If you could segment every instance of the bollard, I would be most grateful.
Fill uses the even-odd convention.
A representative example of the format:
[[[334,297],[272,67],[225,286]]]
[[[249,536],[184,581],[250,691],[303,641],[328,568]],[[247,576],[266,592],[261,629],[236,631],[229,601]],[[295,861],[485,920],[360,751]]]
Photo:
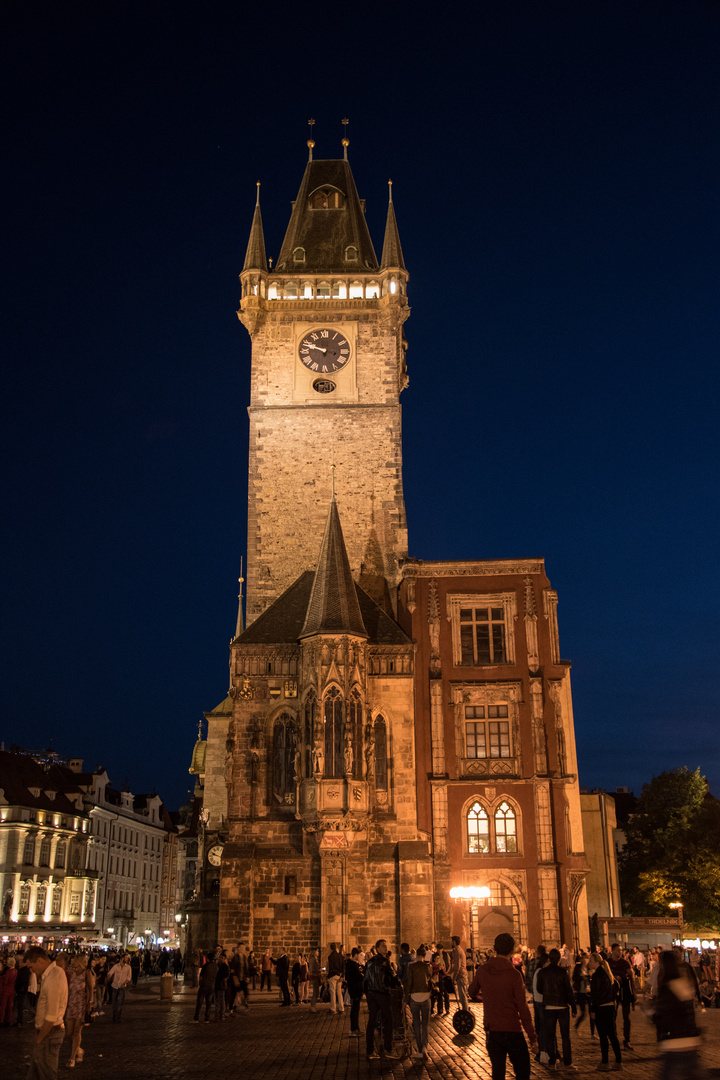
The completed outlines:
[[[173,976],[169,973],[164,973],[160,979],[160,1002],[172,1002],[173,996]]]

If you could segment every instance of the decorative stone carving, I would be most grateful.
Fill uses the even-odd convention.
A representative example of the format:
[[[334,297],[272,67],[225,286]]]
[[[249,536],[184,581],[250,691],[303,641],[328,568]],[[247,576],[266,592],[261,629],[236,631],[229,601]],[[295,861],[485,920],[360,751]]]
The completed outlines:
[[[544,615],[549,625],[551,649],[551,656],[552,662],[556,664],[560,662],[559,637],[557,619],[557,613],[558,595],[556,591],[551,589],[543,589],[543,599]]]
[[[534,592],[531,577],[527,576],[524,580],[525,588],[525,628],[529,667],[531,672],[537,671],[539,667],[539,660],[537,626],[537,616]]]
[[[535,761],[535,771],[540,775],[546,775],[548,770],[547,763],[547,742],[543,715],[544,711],[543,699],[542,682],[541,678],[530,678],[531,711],[533,728],[533,741]]]
[[[353,761],[353,751],[351,743],[349,739],[346,743],[344,750],[344,765],[345,775],[349,777],[352,775]]]
[[[430,659],[430,667],[431,677],[439,677],[442,673],[440,653],[440,609],[436,583],[434,579],[430,583],[429,589],[428,612],[428,622],[431,654]]]
[[[407,579],[407,601],[406,606],[411,615],[413,613],[416,607],[416,579],[412,577]]]
[[[557,680],[551,680],[549,684],[549,691],[555,710],[555,721],[557,745],[558,765],[558,770],[562,776],[567,775],[567,757],[566,740],[562,710],[561,689],[562,683]]]
[[[323,776],[324,758],[324,752],[321,741],[317,739],[314,744],[312,754],[314,774],[316,778]]]

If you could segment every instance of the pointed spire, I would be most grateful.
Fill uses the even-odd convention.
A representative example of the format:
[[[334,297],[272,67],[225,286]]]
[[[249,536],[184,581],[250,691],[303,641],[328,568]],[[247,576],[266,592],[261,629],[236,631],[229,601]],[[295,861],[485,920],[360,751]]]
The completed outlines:
[[[392,198],[392,180],[389,180],[389,200],[384,242],[381,260],[381,270],[391,267],[406,270],[405,266],[402,251]]]
[[[238,602],[238,611],[237,615],[235,636],[236,638],[242,633],[244,629],[243,610],[242,606],[243,596],[243,589],[242,587],[244,582],[243,571],[243,561],[241,557],[241,575],[238,580],[240,588],[239,587]]]
[[[333,496],[331,503],[312,589],[301,637],[317,634],[352,634],[367,639],[368,635],[362,618],[355,585],[351,572],[336,503]]]
[[[250,270],[260,270],[267,273],[268,269],[259,199],[260,183],[258,181],[256,204],[243,268],[243,272]]]

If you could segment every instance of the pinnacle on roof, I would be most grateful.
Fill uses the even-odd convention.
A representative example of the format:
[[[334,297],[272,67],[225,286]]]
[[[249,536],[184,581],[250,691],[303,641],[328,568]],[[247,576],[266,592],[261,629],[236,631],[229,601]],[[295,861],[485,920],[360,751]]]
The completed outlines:
[[[341,634],[345,633],[367,638],[368,634],[363,621],[355,585],[352,576],[335,499],[333,495],[311,593],[301,637],[317,634]]]
[[[250,270],[260,270],[267,273],[268,269],[259,199],[260,183],[257,182],[257,199],[244,263],[243,272]]]
[[[348,160],[308,160],[275,269],[287,273],[348,273],[378,270],[378,263],[365,218],[363,204],[359,198]]]
[[[389,189],[389,200],[384,241],[381,260],[381,269],[397,268],[405,271],[405,267],[392,198],[392,180],[388,181]]]

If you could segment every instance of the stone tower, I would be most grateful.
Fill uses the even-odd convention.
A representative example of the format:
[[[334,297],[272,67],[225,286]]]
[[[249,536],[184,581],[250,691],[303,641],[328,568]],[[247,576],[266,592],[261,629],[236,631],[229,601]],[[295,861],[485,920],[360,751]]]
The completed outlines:
[[[407,383],[403,324],[409,313],[406,291],[407,277],[390,195],[382,257],[378,263],[347,158],[346,139],[343,160],[312,160],[312,148],[277,263],[269,270],[258,198],[241,279],[242,297],[238,314],[252,341],[249,454],[247,578],[247,624],[251,624],[302,572],[314,566],[330,491],[330,464],[335,463],[335,497],[343,520],[349,560],[354,579],[390,614],[395,610],[399,561],[407,555],[407,533],[402,481],[400,392]]]

